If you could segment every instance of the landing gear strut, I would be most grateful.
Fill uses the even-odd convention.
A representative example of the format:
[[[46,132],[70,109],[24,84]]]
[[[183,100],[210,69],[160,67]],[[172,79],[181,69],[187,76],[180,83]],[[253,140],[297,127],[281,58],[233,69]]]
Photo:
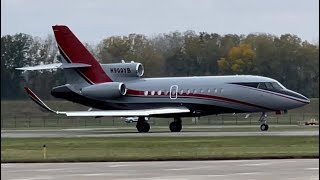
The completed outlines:
[[[145,117],[140,117],[139,116],[138,121],[136,125],[136,129],[137,127],[138,132],[149,132],[150,128],[150,126],[148,122],[146,122]]]
[[[267,114],[264,112],[263,112],[259,120],[261,123],[260,130],[263,131],[268,131],[269,127],[266,121],[267,121]]]
[[[182,122],[180,117],[175,117],[173,122],[170,123],[169,128],[171,132],[180,132],[182,128]]]

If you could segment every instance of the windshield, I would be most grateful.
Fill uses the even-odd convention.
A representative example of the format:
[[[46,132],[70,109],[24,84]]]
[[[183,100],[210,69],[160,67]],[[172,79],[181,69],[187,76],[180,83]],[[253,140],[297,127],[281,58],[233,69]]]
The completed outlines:
[[[261,82],[260,84],[259,82],[258,88],[261,89],[274,90],[272,89],[278,90],[285,89],[285,87],[278,82]]]
[[[285,89],[283,85],[282,85],[278,82],[272,82],[272,86],[276,89]]]

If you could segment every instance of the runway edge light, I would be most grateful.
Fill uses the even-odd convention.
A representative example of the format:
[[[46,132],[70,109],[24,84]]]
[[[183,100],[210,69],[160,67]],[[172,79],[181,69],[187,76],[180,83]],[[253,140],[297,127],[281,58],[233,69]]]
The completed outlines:
[[[43,148],[43,159],[46,160],[47,158],[47,154],[46,145],[44,143]]]

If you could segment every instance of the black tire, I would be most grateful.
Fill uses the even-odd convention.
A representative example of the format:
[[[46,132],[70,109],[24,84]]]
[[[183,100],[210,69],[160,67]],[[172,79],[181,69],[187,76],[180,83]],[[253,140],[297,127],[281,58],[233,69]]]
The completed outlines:
[[[268,124],[261,124],[260,129],[262,131],[268,131],[269,127]]]
[[[144,123],[144,132],[149,132],[150,128],[150,124],[148,123]]]
[[[176,128],[176,123],[175,122],[171,122],[169,126],[169,128],[171,132],[175,132]]]
[[[175,132],[181,132],[182,128],[182,124],[178,124],[177,127],[177,131]]]
[[[181,124],[176,122],[172,122],[171,124],[170,122],[169,128],[171,132],[180,132],[182,128],[182,125]]]
[[[140,132],[149,132],[150,128],[150,124],[148,123],[142,123],[144,124],[140,124],[136,126],[136,127],[139,133]]]

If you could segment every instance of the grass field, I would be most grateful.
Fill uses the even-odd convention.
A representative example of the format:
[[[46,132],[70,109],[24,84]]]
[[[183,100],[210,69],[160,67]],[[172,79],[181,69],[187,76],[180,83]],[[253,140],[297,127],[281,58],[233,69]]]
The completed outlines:
[[[273,137],[269,136],[265,137],[260,136],[256,137],[251,136],[249,137],[155,137],[149,137],[127,138],[120,137],[114,138],[27,138],[19,139],[9,138],[11,139],[3,138],[1,141],[1,162],[65,162],[88,161],[124,161],[147,160],[183,160],[216,159],[232,159],[255,158],[280,158],[319,157],[319,137]],[[43,152],[43,145],[46,145],[47,157],[44,161]]]
[[[131,127],[132,125],[125,123],[123,119],[112,117],[95,118],[89,117],[71,117],[59,116],[48,113],[41,112],[38,108],[37,105],[30,100],[23,101],[1,101],[1,129],[20,128],[38,128],[67,127],[93,127],[110,126]],[[311,103],[303,107],[289,111],[286,115],[276,115],[273,113],[268,113],[268,124],[299,124],[312,118],[319,120],[319,98],[315,98],[311,99]],[[195,121],[190,118],[183,118],[183,124],[186,125],[256,125],[260,124],[258,121],[260,114],[252,114],[249,118],[245,118],[245,114],[241,114],[233,115],[229,114],[227,115],[222,115],[201,117],[198,121]],[[66,101],[47,101],[46,103],[53,108],[57,110],[87,110],[87,107]],[[168,125],[173,119],[169,119],[151,118],[149,123],[154,126]]]

